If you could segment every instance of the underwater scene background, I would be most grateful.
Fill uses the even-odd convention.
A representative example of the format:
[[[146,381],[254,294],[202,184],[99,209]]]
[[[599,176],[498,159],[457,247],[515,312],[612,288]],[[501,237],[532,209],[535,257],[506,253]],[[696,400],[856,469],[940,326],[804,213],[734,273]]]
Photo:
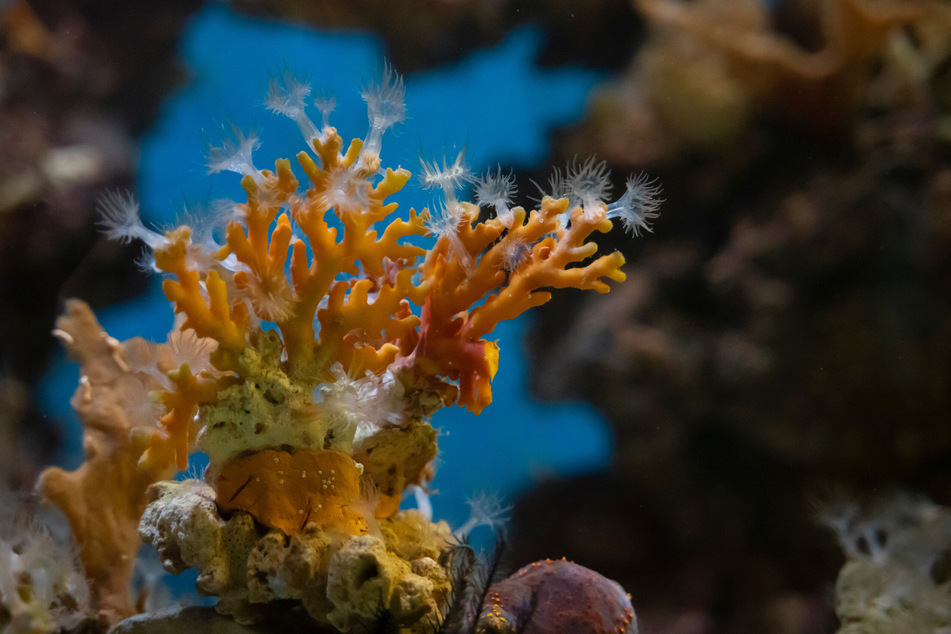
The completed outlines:
[[[656,0],[528,3],[497,0],[382,2],[175,2],[147,8],[113,1],[2,2],[0,47],[0,476],[5,491],[0,539],[0,629],[10,632],[94,628],[96,619],[73,619],[63,586],[38,582],[48,544],[26,534],[51,512],[29,496],[43,467],[79,468],[83,463],[83,424],[69,403],[81,373],[50,335],[69,298],[87,300],[110,337],[163,342],[175,319],[158,273],[141,271],[140,247],[106,239],[97,225],[104,191],[130,190],[146,225],[164,230],[215,208],[218,199],[246,196],[234,174],[208,174],[208,151],[232,125],[259,133],[255,164],[266,167],[302,148],[299,127],[264,106],[269,82],[288,73],[337,98],[331,121],[346,141],[366,134],[366,106],[359,91],[391,66],[403,76],[407,117],[385,134],[382,165],[408,168],[415,176],[392,197],[402,214],[443,203],[418,177],[421,161],[450,162],[461,150],[475,177],[496,166],[512,171],[522,205],[557,189],[551,166],[569,176],[590,156],[606,162],[616,201],[628,174],[646,173],[663,187],[661,216],[638,238],[618,229],[598,236],[599,255],[618,250],[626,277],[604,295],[565,289],[546,304],[493,330],[500,349],[490,405],[477,416],[463,407],[445,407],[430,416],[440,436],[431,485],[432,518],[459,530],[471,513],[466,501],[493,492],[508,506],[501,578],[532,562],[564,557],[623,585],[638,616],[598,627],[587,614],[577,622],[538,613],[537,587],[529,608],[511,610],[513,632],[929,632],[951,627],[951,459],[951,6],[945,0]],[[146,613],[181,602],[197,604],[194,570],[173,579],[144,550],[135,581]],[[333,619],[337,631],[416,631],[413,624]],[[196,452],[178,479],[199,477],[208,460]],[[490,631],[488,607],[458,631]],[[479,529],[470,543],[491,551],[494,531]],[[69,543],[63,520],[53,519],[52,538]],[[471,181],[459,191],[465,201],[476,195]],[[431,631],[449,631],[449,611]],[[11,600],[28,586],[33,602]],[[407,492],[404,509],[420,504]]]

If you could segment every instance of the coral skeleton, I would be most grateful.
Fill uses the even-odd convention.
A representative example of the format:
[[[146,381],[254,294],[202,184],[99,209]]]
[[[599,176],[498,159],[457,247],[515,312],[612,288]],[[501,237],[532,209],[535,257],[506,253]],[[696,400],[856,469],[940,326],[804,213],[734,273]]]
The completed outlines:
[[[403,79],[387,66],[381,80],[362,89],[371,122],[366,138],[345,143],[329,122],[334,99],[320,96],[321,129],[306,114],[310,85],[286,73],[271,79],[265,106],[297,122],[307,144],[295,160],[277,159],[273,169],[258,169],[251,160],[259,135],[236,130],[207,156],[209,172],[238,172],[247,199],[217,215],[228,219],[221,243],[208,230],[184,224],[161,234],[144,226],[133,198],[118,193],[104,198],[102,223],[109,237],[144,241],[163,280],[163,291],[179,317],[166,343],[118,342],[102,331],[86,304],[71,300],[56,332],[82,366],[81,383],[73,402],[84,421],[86,462],[76,473],[49,468],[40,479],[39,490],[69,516],[100,618],[109,624],[135,611],[126,591],[140,537],[157,549],[166,571],[198,570],[198,590],[220,598],[217,609],[243,623],[264,619],[269,601],[296,599],[315,621],[343,632],[362,631],[383,617],[406,633],[426,631],[445,617],[453,579],[442,557],[456,542],[446,522],[431,522],[428,510],[399,510],[406,489],[420,497],[433,474],[437,435],[428,418],[439,408],[457,404],[477,414],[492,402],[491,383],[498,369],[499,345],[489,337],[497,325],[549,300],[550,289],[574,288],[605,293],[625,278],[621,253],[599,254],[591,235],[610,231],[615,216],[636,233],[656,214],[659,189],[642,177],[629,181],[625,198],[609,207],[604,199],[609,187],[607,167],[592,160],[568,171],[565,190],[544,198],[535,211],[512,205],[514,178],[491,172],[481,181],[477,201],[496,209],[496,215],[480,222],[478,206],[460,199],[461,186],[472,180],[463,157],[423,163],[422,184],[444,193],[440,210],[396,215],[397,203],[387,201],[412,177],[408,169],[381,167],[382,136],[405,116]],[[197,451],[205,452],[210,462],[202,480],[167,481]],[[478,523],[494,525],[503,509],[496,503]]]

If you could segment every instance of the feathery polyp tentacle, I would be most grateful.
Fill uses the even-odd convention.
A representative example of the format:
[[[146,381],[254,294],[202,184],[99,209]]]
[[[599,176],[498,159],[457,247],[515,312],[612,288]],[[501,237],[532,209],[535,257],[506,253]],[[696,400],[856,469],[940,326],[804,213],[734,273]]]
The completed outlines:
[[[402,77],[386,64],[381,80],[365,86],[361,92],[362,97],[366,101],[368,110],[369,128],[363,148],[362,163],[379,162],[379,156],[382,144],[382,137],[387,129],[404,120],[406,116],[404,97],[404,87]]]

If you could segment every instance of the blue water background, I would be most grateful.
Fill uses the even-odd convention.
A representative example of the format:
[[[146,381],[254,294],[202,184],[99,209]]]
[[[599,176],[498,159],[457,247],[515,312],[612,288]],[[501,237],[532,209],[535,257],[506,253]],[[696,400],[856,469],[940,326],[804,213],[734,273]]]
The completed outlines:
[[[269,168],[277,157],[291,157],[303,148],[303,139],[293,121],[268,113],[262,105],[269,75],[287,69],[336,95],[338,105],[330,120],[345,139],[366,136],[366,108],[359,95],[361,83],[377,77],[387,54],[380,40],[363,32],[321,32],[290,25],[241,17],[222,6],[209,6],[196,15],[185,33],[181,51],[190,78],[184,87],[164,104],[160,120],[143,140],[138,191],[145,220],[159,226],[171,226],[184,207],[200,207],[220,198],[240,199],[239,177],[231,173],[207,175],[203,154],[206,138],[220,140],[220,124],[232,122],[245,129],[254,123],[264,144],[255,154],[255,165]],[[403,166],[418,174],[419,152],[438,157],[467,145],[467,161],[477,173],[498,163],[507,168],[533,169],[547,158],[550,129],[579,120],[591,89],[605,75],[585,68],[537,69],[532,62],[541,44],[541,31],[528,26],[514,31],[496,47],[470,54],[458,63],[405,77],[408,119],[383,138],[383,166]],[[603,468],[611,457],[611,439],[605,422],[591,408],[575,403],[543,404],[529,398],[523,341],[531,316],[501,324],[490,337],[500,339],[502,361],[493,385],[494,403],[477,417],[456,406],[438,412],[431,422],[442,431],[433,505],[436,517],[457,526],[469,516],[464,500],[480,491],[498,492],[510,500],[539,479]],[[110,334],[120,340],[137,335],[162,342],[172,324],[172,313],[155,276],[146,296],[99,312],[99,319]],[[72,469],[82,463],[80,422],[67,404],[78,378],[78,368],[60,355],[40,391],[48,414],[67,422],[59,465]],[[397,198],[401,214],[433,204],[433,193],[420,190],[415,179]],[[522,192],[519,199],[525,203],[536,192]],[[320,124],[316,108],[310,115]]]

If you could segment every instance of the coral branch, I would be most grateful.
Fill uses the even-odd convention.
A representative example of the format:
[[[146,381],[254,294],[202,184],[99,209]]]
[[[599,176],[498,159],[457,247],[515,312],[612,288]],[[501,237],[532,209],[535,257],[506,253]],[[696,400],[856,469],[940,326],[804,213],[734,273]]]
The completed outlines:
[[[471,221],[462,221],[456,237],[470,255],[476,256],[492,244],[474,267],[469,267],[449,250],[449,239],[444,236],[429,254],[421,271],[429,286],[420,327],[420,337],[415,360],[417,371],[447,376],[460,381],[460,403],[478,413],[492,400],[490,383],[498,367],[498,346],[481,338],[493,331],[499,321],[514,318],[530,308],[548,302],[551,294],[541,288],[576,288],[608,292],[609,288],[602,278],[622,281],[625,277],[620,268],[624,263],[624,257],[616,252],[581,265],[598,251],[595,242],[585,242],[594,231],[606,232],[613,228],[600,202],[600,213],[588,213],[576,206],[567,228],[562,228],[560,218],[568,208],[569,200],[546,197],[539,211],[532,212],[526,222],[523,208],[513,209],[511,228],[501,237],[506,228],[502,220],[496,219],[472,225]],[[507,276],[504,265],[507,251],[512,243],[532,245]],[[499,293],[485,296],[497,288]],[[468,311],[484,298],[484,302]]]
[[[571,267],[596,254],[597,244],[585,241],[593,231],[608,232],[612,227],[611,221],[603,218],[589,218],[579,207],[574,210],[569,227],[557,241],[547,239],[537,243],[532,252],[532,256],[510,275],[508,285],[497,294],[487,298],[484,304],[473,310],[464,332],[470,337],[481,337],[491,332],[499,321],[513,319],[530,308],[543,304],[551,298],[548,292],[535,292],[540,288],[575,288],[606,293],[611,289],[602,279],[606,277],[617,282],[623,281],[626,277],[620,269],[624,262],[623,256],[617,252],[603,256],[586,265]],[[550,220],[563,212],[566,206],[567,200],[556,201],[546,197],[541,212],[533,213],[528,222],[522,225],[523,213],[516,209],[514,227],[507,239],[519,239],[530,242],[549,224]],[[501,251],[503,245],[498,245],[495,250]]]
[[[167,244],[156,250],[156,266],[161,270],[174,274],[178,280],[167,279],[163,283],[163,289],[169,301],[173,302],[176,311],[187,315],[182,329],[192,328],[199,336],[212,338],[219,343],[218,353],[223,358],[237,355],[246,345],[246,334],[248,326],[248,315],[242,304],[235,304],[233,308],[229,301],[225,282],[216,270],[209,271],[203,281],[198,270],[190,267],[187,259],[191,243],[191,231],[186,225],[167,233]],[[233,360],[227,367],[221,369],[233,369]]]

